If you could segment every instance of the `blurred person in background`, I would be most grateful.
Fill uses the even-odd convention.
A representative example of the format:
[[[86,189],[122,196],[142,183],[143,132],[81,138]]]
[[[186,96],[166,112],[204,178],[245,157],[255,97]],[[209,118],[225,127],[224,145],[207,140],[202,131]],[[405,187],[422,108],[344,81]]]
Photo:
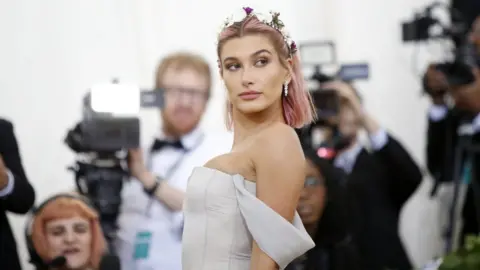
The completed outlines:
[[[329,160],[319,157],[316,151],[308,147],[304,149],[307,164],[306,169],[306,179],[297,210],[307,231],[315,241],[315,247],[289,265],[286,270],[361,270],[357,247],[353,241],[351,223],[349,215],[349,198],[347,197],[346,174],[340,169],[333,166]],[[308,144],[302,143],[304,146]]]
[[[366,113],[361,104],[359,96],[353,87],[346,83],[337,81],[323,84],[324,89],[335,89],[341,100],[341,104],[338,119],[338,131],[343,140],[348,142],[344,148],[338,152],[333,162],[336,167],[342,168],[347,175],[346,183],[348,192],[347,196],[350,206],[349,210],[352,229],[353,239],[358,248],[361,260],[361,269],[378,270],[390,269],[407,270],[413,269],[398,233],[399,229],[399,218],[401,209],[417,188],[421,182],[423,177],[421,170],[403,146],[380,126],[370,114]],[[370,141],[371,151],[362,145],[358,139],[358,134],[361,129],[367,130]]]
[[[35,193],[33,188],[29,182],[24,171],[14,130],[12,123],[4,119],[0,119],[0,259],[2,269],[17,270],[21,270],[21,265],[18,258],[16,242],[10,227],[7,215],[8,212],[18,214],[23,214],[27,213],[34,203],[35,199]]]
[[[474,145],[480,145],[480,71],[478,67],[472,67],[472,73],[475,79],[472,83],[464,85],[451,85],[444,74],[439,71],[437,62],[429,65],[423,79],[424,89],[431,99],[432,103],[428,113],[429,120],[427,138],[427,166],[437,182],[436,186],[442,183],[456,181],[459,185],[459,195],[453,203],[454,209],[450,209],[451,218],[447,230],[447,240],[451,242],[446,244],[451,248],[463,243],[466,235],[479,233],[478,213],[479,209],[475,208],[476,200],[480,200],[480,194],[476,196],[474,190],[479,183],[478,172],[480,158],[478,153],[471,156],[466,153],[465,149],[460,149],[459,145],[468,141]],[[480,17],[476,18],[471,28],[469,39],[476,48],[478,60],[480,53]],[[451,228],[458,218],[462,221],[458,237],[456,228]],[[455,154],[458,150],[461,151],[458,161]],[[459,172],[455,172],[457,164]],[[465,134],[468,129],[470,134]]]
[[[474,0],[450,0],[450,17],[453,23],[464,23],[468,26],[472,25],[480,13],[480,1]],[[457,46],[462,41],[458,39],[453,39]]]
[[[124,187],[122,197],[123,201],[119,221],[119,229],[116,247],[124,269],[181,270],[181,246],[183,223],[182,207],[187,181],[194,167],[202,165],[212,157],[229,151],[232,142],[230,136],[221,137],[206,133],[199,125],[211,95],[211,71],[207,62],[200,56],[186,52],[179,52],[167,56],[159,64],[156,73],[155,87],[164,91],[165,107],[161,109],[160,115],[162,122],[158,135],[154,138],[149,148],[144,150],[138,149],[130,151],[130,171],[134,179]]]
[[[93,207],[89,206],[87,201],[78,195],[70,194],[58,194],[48,199],[33,211],[32,219],[27,225],[27,247],[29,250],[31,262],[40,270],[58,269],[71,270],[98,270],[102,256],[106,253],[106,242],[102,232],[97,213]]]

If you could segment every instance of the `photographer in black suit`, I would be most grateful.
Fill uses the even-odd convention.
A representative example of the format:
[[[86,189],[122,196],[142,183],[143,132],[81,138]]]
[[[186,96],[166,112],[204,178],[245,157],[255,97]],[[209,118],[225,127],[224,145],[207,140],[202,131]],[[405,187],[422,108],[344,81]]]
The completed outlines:
[[[472,84],[457,86],[447,86],[443,81],[442,75],[430,68],[426,74],[426,81],[434,103],[429,112],[429,122],[427,140],[427,166],[438,183],[456,181],[459,188],[458,195],[454,203],[456,207],[449,225],[452,226],[452,220],[456,220],[460,215],[463,222],[460,235],[460,243],[467,234],[479,234],[479,226],[475,200],[480,199],[480,194],[474,191],[480,180],[478,175],[480,166],[479,153],[469,155],[465,147],[460,147],[461,143],[470,142],[474,145],[480,145],[480,72],[479,68],[474,69],[475,80]],[[448,93],[455,100],[455,106],[450,109],[444,101],[443,93]],[[449,228],[449,233],[446,240],[453,241],[456,229]],[[453,244],[449,244],[450,249]]]
[[[428,68],[423,80],[424,89],[431,98],[432,102],[428,117],[429,121],[427,139],[427,166],[437,182],[432,192],[434,196],[439,184],[446,182],[454,182],[457,189],[455,199],[450,210],[450,218],[446,232],[447,251],[451,250],[458,244],[462,244],[466,235],[479,233],[478,207],[476,207],[476,203],[480,202],[480,193],[476,191],[480,182],[479,176],[480,160],[478,152],[472,154],[466,144],[480,146],[480,70],[478,66],[480,51],[480,17],[479,15],[472,25],[468,38],[471,43],[475,48],[477,61],[477,67],[472,67],[473,83],[449,83],[447,76],[439,71],[438,64],[431,64]],[[456,222],[459,218],[463,222],[462,227],[456,228]],[[447,102],[446,96],[450,96],[453,101],[453,105]],[[459,230],[461,235],[456,237]]]
[[[2,269],[15,270],[20,270],[21,266],[18,257],[16,243],[7,218],[7,211],[18,214],[23,214],[27,213],[34,203],[35,199],[35,194],[33,188],[28,181],[25,173],[22,164],[17,142],[15,136],[12,123],[4,119],[0,119],[0,264]]]
[[[342,169],[347,175],[346,185],[349,204],[349,217],[351,224],[353,241],[358,248],[361,269],[376,270],[392,269],[403,270],[410,270],[412,267],[398,232],[400,213],[402,208],[415,191],[421,182],[423,177],[421,170],[408,152],[397,139],[378,124],[372,115],[367,112],[362,106],[359,95],[352,85],[344,82],[330,82],[323,85],[324,89],[335,89],[340,99],[340,110],[337,118],[338,124],[337,140],[345,141],[345,146],[336,153],[333,163],[336,167]],[[359,139],[359,133],[362,129],[367,132],[370,143],[370,148]]]

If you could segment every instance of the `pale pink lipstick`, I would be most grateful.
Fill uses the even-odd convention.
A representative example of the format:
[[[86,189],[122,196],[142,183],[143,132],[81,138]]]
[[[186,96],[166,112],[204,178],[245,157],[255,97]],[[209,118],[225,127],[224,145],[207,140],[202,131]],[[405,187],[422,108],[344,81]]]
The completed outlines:
[[[239,94],[239,97],[243,99],[244,100],[253,100],[259,97],[262,93],[257,91],[252,91],[248,90],[250,91],[245,91]]]

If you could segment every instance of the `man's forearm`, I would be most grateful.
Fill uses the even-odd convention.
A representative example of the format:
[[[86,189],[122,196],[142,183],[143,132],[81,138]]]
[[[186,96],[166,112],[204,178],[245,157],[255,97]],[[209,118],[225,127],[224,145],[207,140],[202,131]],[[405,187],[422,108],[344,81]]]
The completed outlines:
[[[157,199],[163,203],[173,211],[178,211],[182,210],[184,197],[184,192],[176,188],[171,186],[165,181],[161,181],[158,187],[155,191],[154,195],[156,199]],[[154,174],[150,172],[145,172],[139,179],[146,189],[150,188],[154,186],[157,180]]]

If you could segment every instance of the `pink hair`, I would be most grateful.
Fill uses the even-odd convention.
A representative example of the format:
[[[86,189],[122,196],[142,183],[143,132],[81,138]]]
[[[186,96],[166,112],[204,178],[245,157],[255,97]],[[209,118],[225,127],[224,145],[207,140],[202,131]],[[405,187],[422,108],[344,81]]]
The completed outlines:
[[[288,125],[295,128],[299,128],[310,123],[314,120],[315,110],[309,93],[306,88],[302,70],[298,53],[294,53],[290,57],[290,44],[286,43],[281,33],[272,27],[262,22],[255,16],[248,16],[243,21],[237,22],[223,30],[220,35],[217,49],[217,53],[219,60],[222,46],[230,39],[237,38],[252,34],[266,34],[275,47],[280,58],[281,63],[289,70],[291,77],[288,87],[288,95],[285,97],[282,92],[283,102],[282,101],[284,119]],[[232,104],[227,101],[227,112],[226,125],[229,130],[232,126]],[[287,59],[291,57],[292,65],[288,65]],[[221,62],[219,61],[220,72],[222,72]]]

